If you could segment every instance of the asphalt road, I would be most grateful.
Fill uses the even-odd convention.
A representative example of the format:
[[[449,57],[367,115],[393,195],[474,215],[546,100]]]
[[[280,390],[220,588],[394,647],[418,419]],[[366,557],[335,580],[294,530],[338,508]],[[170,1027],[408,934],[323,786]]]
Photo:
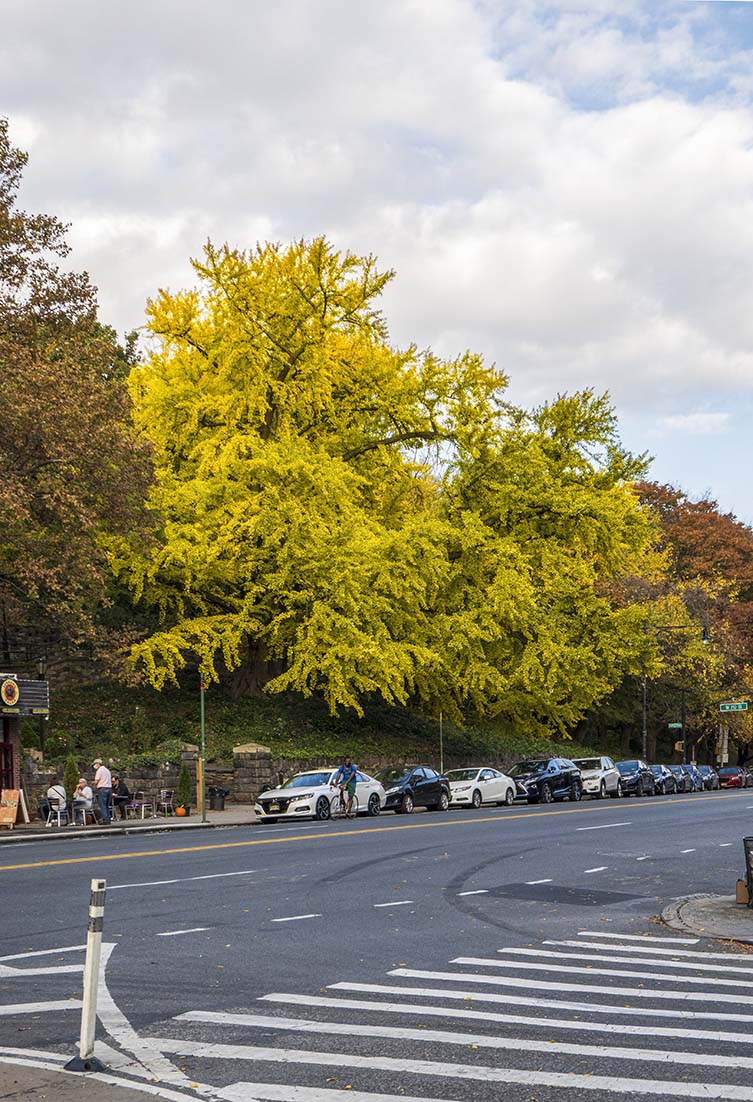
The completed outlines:
[[[730,894],[743,870],[742,837],[752,832],[753,791],[461,812],[219,830],[204,834],[69,840],[3,847],[0,859],[0,1099],[4,1056],[21,1050],[50,1065],[75,1053],[89,880],[106,878],[105,978],[100,991],[100,1055],[116,1075],[157,1082],[164,1098],[186,1091],[233,1102],[271,1098],[285,1102],[332,1102],[345,1090],[358,1102],[403,1098],[527,1102],[586,1097],[728,1098],[753,1100],[753,1058],[746,1056],[753,1031],[753,957],[680,937],[654,920],[667,901],[696,891]]]

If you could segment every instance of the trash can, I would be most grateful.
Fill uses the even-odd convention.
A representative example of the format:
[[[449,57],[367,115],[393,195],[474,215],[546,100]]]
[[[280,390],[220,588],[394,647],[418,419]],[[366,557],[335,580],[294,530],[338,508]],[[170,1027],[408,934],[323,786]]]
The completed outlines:
[[[743,840],[746,865],[746,874],[748,893],[748,906],[753,908],[753,837],[745,837]]]
[[[209,803],[209,809],[215,811],[223,811],[225,808],[225,799],[229,794],[229,790],[218,786],[210,786],[208,789]]]

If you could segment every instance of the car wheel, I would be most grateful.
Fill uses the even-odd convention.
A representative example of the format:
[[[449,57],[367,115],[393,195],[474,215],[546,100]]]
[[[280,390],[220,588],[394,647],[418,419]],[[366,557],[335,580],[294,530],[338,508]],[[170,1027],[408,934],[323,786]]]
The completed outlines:
[[[636,788],[635,794],[638,799],[644,795],[643,783],[641,779]]]
[[[414,802],[410,793],[405,793],[403,797],[398,812],[404,814],[411,814],[414,810]]]
[[[443,812],[447,811],[449,807],[449,797],[446,791],[442,791],[439,802],[435,810],[439,810]]]
[[[317,801],[314,818],[319,821],[325,821],[331,819],[331,807],[329,799],[325,796],[321,796]]]
[[[379,796],[375,793],[372,793],[369,798],[367,808],[368,815],[374,817],[378,816],[381,811],[381,805]]]
[[[505,806],[512,806],[514,802],[515,794],[513,789],[509,788],[506,793],[504,802]]]
[[[541,788],[541,794],[540,798],[542,803],[550,803],[553,801],[553,797],[551,789],[548,784],[544,784]]]
[[[656,788],[654,784],[652,784],[648,790],[646,794],[648,795],[646,796],[652,797],[656,795]]]
[[[600,786],[598,798],[602,800],[606,798],[607,794],[606,784],[604,780],[602,780]]]
[[[576,783],[570,787],[569,798],[571,802],[579,802],[582,798],[582,787]]]
[[[474,790],[471,801],[472,805],[474,809],[480,809],[482,802],[482,798],[481,794],[479,790]]]
[[[618,783],[614,792],[610,794],[612,798],[621,798],[623,795],[621,780],[618,780]]]

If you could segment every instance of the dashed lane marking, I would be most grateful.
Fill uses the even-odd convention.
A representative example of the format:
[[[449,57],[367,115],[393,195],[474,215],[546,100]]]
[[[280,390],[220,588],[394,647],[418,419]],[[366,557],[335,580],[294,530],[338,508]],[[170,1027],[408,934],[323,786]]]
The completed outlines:
[[[380,903],[372,904],[376,908],[387,908],[408,905],[415,903],[413,900],[403,900],[401,901],[395,901]]]
[[[526,811],[517,813],[459,819],[448,819],[423,823],[401,824],[397,826],[367,827],[356,830],[338,830],[280,837],[254,839],[237,842],[229,842],[112,854],[105,854],[12,864],[0,866],[0,872],[16,871],[25,869],[85,863],[129,860],[147,857],[164,857],[170,855],[269,845],[282,845],[299,842],[319,842],[343,837],[356,838],[368,834],[411,830],[440,829],[487,823],[503,825],[511,821],[518,821],[532,818],[605,812],[613,809],[596,805],[583,807],[580,803],[577,807],[535,812]],[[698,803],[708,799],[725,800],[738,798],[738,792],[721,795],[697,796],[661,803],[645,803],[634,809],[644,812],[654,809],[666,809],[685,802]]]
[[[289,922],[322,917],[322,915],[318,913],[309,913],[309,914],[281,917],[275,918],[271,920],[272,922],[279,923]]]
[[[203,932],[209,929],[208,927],[198,927],[194,928],[182,929],[158,933],[156,936],[165,937],[170,937],[199,932]]]

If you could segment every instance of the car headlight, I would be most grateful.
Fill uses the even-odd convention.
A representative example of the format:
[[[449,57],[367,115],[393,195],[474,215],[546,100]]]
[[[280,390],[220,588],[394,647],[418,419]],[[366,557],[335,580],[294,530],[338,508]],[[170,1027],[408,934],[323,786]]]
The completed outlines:
[[[291,797],[291,802],[310,799],[315,795],[312,791],[308,793],[300,794]]]
[[[456,786],[452,791],[459,792],[469,791],[471,787],[470,783],[466,785]]]
[[[386,796],[394,795],[400,791],[399,787],[393,787],[384,791]]]

